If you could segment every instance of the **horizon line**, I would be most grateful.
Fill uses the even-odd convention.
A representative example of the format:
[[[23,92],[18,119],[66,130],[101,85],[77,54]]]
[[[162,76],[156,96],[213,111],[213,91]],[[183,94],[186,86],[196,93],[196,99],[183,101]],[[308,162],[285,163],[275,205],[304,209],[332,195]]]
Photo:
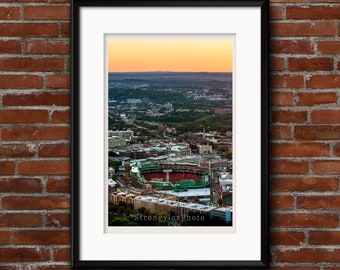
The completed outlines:
[[[232,71],[107,71],[110,73],[232,73]]]

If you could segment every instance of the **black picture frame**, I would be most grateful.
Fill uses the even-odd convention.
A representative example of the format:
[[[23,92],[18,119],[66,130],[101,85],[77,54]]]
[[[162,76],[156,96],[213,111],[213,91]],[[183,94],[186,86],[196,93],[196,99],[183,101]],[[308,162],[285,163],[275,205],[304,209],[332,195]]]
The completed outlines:
[[[269,255],[268,195],[268,113],[269,109],[268,102],[268,72],[269,0],[249,1],[240,0],[208,1],[166,1],[162,0],[154,1],[138,1],[126,0],[122,1],[104,0],[71,0],[71,25],[72,31],[71,64],[72,92],[71,115],[71,167],[72,171],[71,212],[72,221],[71,228],[71,268],[91,268],[95,269],[109,268],[113,269],[124,268],[135,269],[139,268],[180,269],[184,268],[191,269],[237,268],[264,268],[269,267]],[[81,158],[83,151],[81,143],[83,139],[83,131],[81,125],[82,116],[81,109],[85,106],[82,102],[81,54],[81,34],[83,29],[80,11],[84,8],[129,7],[157,7],[172,7],[236,7],[241,8],[255,7],[260,9],[260,30],[261,34],[260,55],[260,107],[260,138],[258,142],[261,146],[260,158],[260,214],[259,218],[260,224],[259,237],[261,241],[259,245],[259,259],[255,260],[247,258],[236,260],[226,260],[222,258],[217,260],[200,260],[199,256],[196,260],[115,260],[114,255],[110,258],[104,259],[82,259],[81,250],[83,243],[81,214],[82,178],[84,174],[81,170],[83,166]],[[249,243],[238,243],[245,246]],[[94,26],[97,21],[93,21]],[[245,20],[245,24],[250,23]]]

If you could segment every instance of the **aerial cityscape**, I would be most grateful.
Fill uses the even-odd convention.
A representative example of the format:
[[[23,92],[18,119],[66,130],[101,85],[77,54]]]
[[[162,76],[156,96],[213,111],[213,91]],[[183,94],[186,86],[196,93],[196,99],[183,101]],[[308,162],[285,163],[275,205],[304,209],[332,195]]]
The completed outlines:
[[[186,59],[175,59],[180,70],[163,66],[149,66],[134,58],[135,66],[124,70],[112,68],[110,49],[109,50],[108,89],[108,219],[108,226],[233,226],[233,165],[232,152],[233,148],[232,127],[232,70],[230,66],[222,71],[205,64],[196,70],[188,64],[188,71],[179,63]],[[111,43],[115,55],[124,55],[123,60],[129,62],[128,53],[119,52],[119,40]],[[225,49],[226,40],[218,40],[217,44]],[[185,39],[178,43],[172,43],[174,47],[185,44]],[[151,44],[147,48],[153,53]],[[138,64],[143,68],[138,71]],[[145,57],[146,52],[140,52]]]

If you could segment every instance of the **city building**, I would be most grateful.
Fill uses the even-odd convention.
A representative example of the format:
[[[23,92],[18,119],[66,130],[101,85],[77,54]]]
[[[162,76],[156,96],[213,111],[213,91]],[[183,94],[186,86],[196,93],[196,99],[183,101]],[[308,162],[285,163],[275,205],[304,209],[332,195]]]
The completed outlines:
[[[178,145],[170,147],[167,149],[167,153],[170,154],[171,154],[171,153],[176,155],[177,156],[181,157],[182,156],[190,156],[191,154],[191,149],[187,146],[179,146]]]
[[[135,194],[131,194],[124,192],[120,192],[118,193],[113,193],[109,194],[109,203],[111,203],[117,205],[121,202],[123,202],[129,204],[134,204],[134,199],[136,196]]]
[[[212,152],[212,146],[210,145],[197,145],[198,153],[201,154],[211,154]]]
[[[139,209],[143,207],[147,210],[153,213],[160,212],[167,212],[174,211],[175,215],[185,215],[189,212],[210,213],[216,207],[193,203],[188,203],[169,200],[161,198],[154,197],[148,196],[136,196],[134,200],[134,209]]]
[[[115,137],[113,136],[119,137],[128,141],[131,141],[133,137],[134,134],[133,131],[129,130],[124,131],[116,130],[114,131],[110,130],[109,129],[108,134],[109,139],[111,137]]]
[[[127,99],[127,103],[130,104],[138,104],[142,103],[142,100],[140,99]]]
[[[218,207],[220,208],[216,208],[211,211],[211,217],[214,217],[222,220],[227,222],[227,223],[231,222],[232,218],[232,209],[229,207]]]
[[[179,191],[167,190],[159,191],[159,193],[165,194],[171,196],[177,200],[180,201],[199,201],[199,199],[210,199],[210,188],[196,188],[194,189],[188,189],[184,191]]]
[[[215,109],[215,114],[218,115],[232,114],[232,109],[230,108],[218,108],[220,109]]]
[[[126,145],[126,139],[122,138],[118,136],[111,136],[113,137],[109,137],[108,140],[109,148],[121,147]]]

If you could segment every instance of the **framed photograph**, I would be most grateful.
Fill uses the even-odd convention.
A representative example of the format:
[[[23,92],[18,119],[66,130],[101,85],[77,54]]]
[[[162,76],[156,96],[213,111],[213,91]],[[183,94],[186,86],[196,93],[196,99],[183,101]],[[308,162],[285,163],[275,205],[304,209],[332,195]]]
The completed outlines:
[[[243,268],[268,268],[268,35],[269,1],[154,1],[72,0],[72,268],[79,268]]]

